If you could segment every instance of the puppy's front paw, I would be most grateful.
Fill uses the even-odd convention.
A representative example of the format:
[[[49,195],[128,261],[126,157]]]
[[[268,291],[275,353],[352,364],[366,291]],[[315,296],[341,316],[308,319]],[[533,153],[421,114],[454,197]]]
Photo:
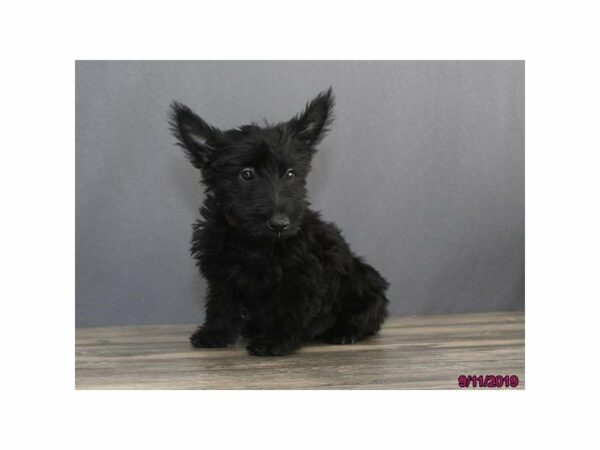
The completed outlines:
[[[235,343],[236,337],[232,335],[232,333],[226,331],[214,330],[204,328],[200,328],[190,337],[190,341],[193,347],[200,348],[221,348],[229,345]]]
[[[280,339],[278,340],[270,338],[257,337],[252,340],[247,347],[249,354],[256,356],[282,356],[287,355],[295,351],[299,347],[297,341],[289,339]]]

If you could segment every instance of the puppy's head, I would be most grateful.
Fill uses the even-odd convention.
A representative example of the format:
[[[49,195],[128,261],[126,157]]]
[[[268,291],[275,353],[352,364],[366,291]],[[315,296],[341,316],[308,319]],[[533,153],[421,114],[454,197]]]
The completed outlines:
[[[334,98],[331,88],[310,101],[303,112],[286,122],[262,126],[253,123],[234,129],[222,131],[210,125],[186,106],[179,103],[172,103],[171,122],[172,131],[194,166],[200,170],[209,195],[213,195],[223,207],[223,213],[228,222],[250,237],[271,240],[284,239],[298,232],[307,203],[306,198],[306,178],[310,170],[310,164],[317,145],[324,136],[331,121]]]

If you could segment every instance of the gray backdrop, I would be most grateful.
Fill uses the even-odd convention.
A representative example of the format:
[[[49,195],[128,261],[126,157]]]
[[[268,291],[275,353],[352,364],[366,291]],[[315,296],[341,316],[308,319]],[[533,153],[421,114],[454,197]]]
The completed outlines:
[[[203,198],[198,172],[188,163],[167,130],[167,109],[174,98],[187,104],[213,125],[225,128],[263,119],[284,120],[301,110],[308,99],[332,85],[337,98],[336,122],[317,155],[309,182],[310,197],[314,207],[340,226],[355,252],[366,257],[392,283],[389,295],[393,314],[427,314],[524,309],[524,63],[519,61],[354,62],[140,62],[76,62],[76,326],[201,322],[204,285],[188,252],[191,228]]]

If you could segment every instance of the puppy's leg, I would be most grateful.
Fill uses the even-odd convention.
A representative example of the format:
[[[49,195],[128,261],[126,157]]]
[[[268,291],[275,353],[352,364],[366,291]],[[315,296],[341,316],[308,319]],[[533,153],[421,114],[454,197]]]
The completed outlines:
[[[302,296],[298,292],[291,288],[282,297],[275,302],[275,306],[257,318],[259,325],[259,334],[253,336],[247,347],[249,354],[256,356],[281,356],[291,354],[301,346],[303,333],[306,326],[305,320],[311,313],[303,307]]]
[[[348,289],[340,300],[340,306],[333,326],[320,337],[327,342],[335,344],[350,344],[375,334],[379,331],[381,325],[387,316],[387,306],[389,302],[385,295],[388,284],[375,269],[357,259],[355,273]]]
[[[249,354],[257,356],[281,356],[289,354],[300,348],[303,342],[314,337],[316,333],[314,323],[319,320],[323,307],[323,299],[326,294],[325,276],[321,266],[314,264],[307,264],[292,270],[284,270],[282,276],[280,287],[273,298],[265,298],[263,304],[269,305],[254,317],[257,323],[259,334],[255,334],[247,347]]]
[[[373,335],[378,332],[387,314],[386,308],[387,299],[383,296],[371,304],[363,311],[358,313],[354,312],[345,312],[339,317],[334,326],[321,336],[323,341],[333,344],[351,344]]]
[[[248,353],[255,356],[284,356],[292,353],[300,347],[302,342],[302,314],[297,310],[293,309],[294,303],[287,303],[282,300],[270,311],[258,318],[259,327],[258,329],[260,334],[253,335],[247,347]]]
[[[246,319],[243,324],[241,334],[245,338],[251,338],[256,337],[262,335],[262,330],[259,323],[253,319]]]
[[[242,324],[241,309],[239,304],[232,294],[224,289],[220,289],[210,286],[206,302],[206,316],[204,324],[190,337],[191,344],[195,347],[207,347],[212,348],[225,347],[235,343],[240,335]]]

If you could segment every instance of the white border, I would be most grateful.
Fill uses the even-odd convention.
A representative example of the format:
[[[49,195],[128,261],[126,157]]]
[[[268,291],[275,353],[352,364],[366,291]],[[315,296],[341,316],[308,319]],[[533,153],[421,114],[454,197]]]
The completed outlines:
[[[3,251],[2,334],[4,431],[0,438],[4,448],[54,446],[65,448],[181,448],[185,446],[260,448],[432,448],[506,448],[529,445],[579,448],[594,440],[595,409],[589,410],[598,396],[593,386],[597,355],[598,281],[598,152],[599,69],[596,43],[600,41],[594,2],[441,1],[399,2],[256,1],[248,2],[32,2],[4,7],[1,34],[5,63],[1,72],[3,143],[2,147]],[[527,122],[526,127],[527,282],[527,388],[525,392],[81,392],[73,391],[74,221],[74,59],[526,59]]]

